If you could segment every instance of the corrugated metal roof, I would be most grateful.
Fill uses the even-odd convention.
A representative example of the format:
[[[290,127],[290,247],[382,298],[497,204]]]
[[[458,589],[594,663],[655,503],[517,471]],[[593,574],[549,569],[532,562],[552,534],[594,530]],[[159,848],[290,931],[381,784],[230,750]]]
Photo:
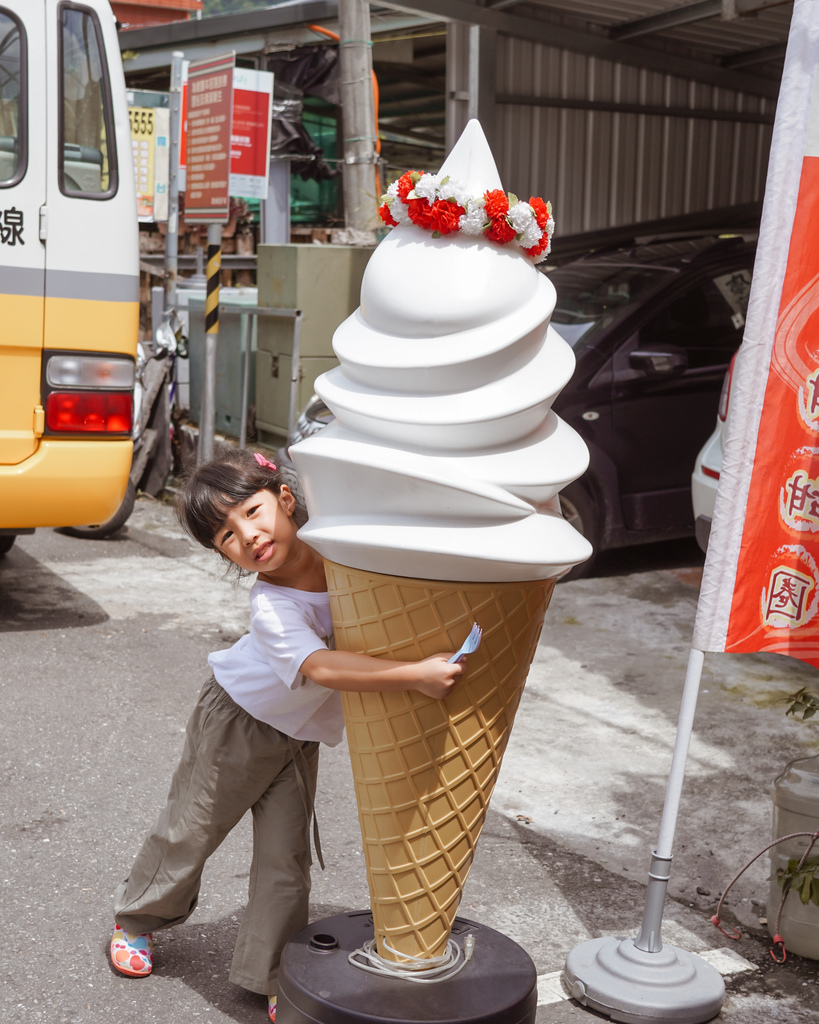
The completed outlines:
[[[651,46],[658,37],[697,49],[704,56],[765,47],[773,42],[784,42],[787,38],[793,4],[786,3],[761,10],[752,16],[745,16],[729,21],[723,21],[715,15],[674,28],[661,29],[636,38]],[[598,0],[550,0],[535,5],[523,3],[510,9],[520,15],[536,6],[538,11],[530,10],[533,16],[549,12],[560,13],[576,21],[581,20],[600,28],[615,28],[647,17],[701,6],[697,3],[681,3],[677,0],[614,0],[605,3]]]
[[[556,43],[576,52],[584,52],[583,32],[587,34],[587,51],[609,59],[634,64],[639,62],[640,51],[646,52],[648,64],[658,50],[685,57],[701,66],[724,67],[740,66],[747,75],[771,79],[779,78],[792,13],[793,3],[779,0],[724,0],[726,8],[732,3],[742,8],[756,6],[755,12],[727,20],[722,19],[723,4],[718,0],[589,0],[483,0],[400,0],[400,6],[427,16],[437,15],[444,21],[473,21],[508,35],[527,38],[527,22],[533,37],[548,43],[542,32],[549,25],[577,33],[571,45],[563,39]],[[599,50],[605,40],[613,51],[618,43],[623,47],[622,58]],[[780,51],[759,61],[758,53],[774,46]],[[390,7],[390,0],[373,0],[373,10]],[[656,19],[650,23],[635,25],[645,19]],[[696,68],[692,68],[691,78],[697,78]]]

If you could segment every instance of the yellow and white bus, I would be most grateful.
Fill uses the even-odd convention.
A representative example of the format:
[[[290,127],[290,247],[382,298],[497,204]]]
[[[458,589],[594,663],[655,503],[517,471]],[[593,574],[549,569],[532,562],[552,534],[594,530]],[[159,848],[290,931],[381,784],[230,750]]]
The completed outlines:
[[[104,521],[115,512],[126,490],[130,465],[139,288],[138,227],[126,93],[114,18],[107,0],[0,0],[0,555],[12,546],[16,534],[40,527]]]

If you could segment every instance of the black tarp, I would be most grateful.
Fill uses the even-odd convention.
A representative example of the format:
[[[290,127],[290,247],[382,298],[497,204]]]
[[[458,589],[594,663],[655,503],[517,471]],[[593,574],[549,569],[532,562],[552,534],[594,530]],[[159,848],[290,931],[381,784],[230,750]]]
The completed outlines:
[[[303,100],[304,95],[315,96],[335,105],[339,103],[339,85],[338,52],[335,47],[321,46],[307,46],[265,55],[265,69],[274,72],[274,89],[272,105],[271,154],[303,154],[304,160],[292,159],[291,170],[305,179],[323,180],[338,176],[338,168],[330,166],[325,160],[323,150],[313,141],[302,122]]]

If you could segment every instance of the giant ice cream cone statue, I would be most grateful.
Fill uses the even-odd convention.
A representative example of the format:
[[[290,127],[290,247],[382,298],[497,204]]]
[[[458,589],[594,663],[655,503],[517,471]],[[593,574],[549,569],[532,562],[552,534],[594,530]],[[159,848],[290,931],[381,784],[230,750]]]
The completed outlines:
[[[390,221],[398,224],[375,250],[363,278],[360,308],[338,328],[332,343],[341,365],[318,380],[315,387],[337,418],[328,428],[292,448],[311,516],[300,535],[325,557],[337,648],[409,661],[459,647],[475,620],[484,629],[483,645],[468,661],[468,675],[443,702],[408,693],[344,694],[344,706],[379,954],[388,959],[439,957],[446,946],[556,577],[590,555],[590,545],[561,518],[558,491],[585,470],[589,456],[581,439],[551,411],[551,404],[574,370],[573,352],[548,325],[555,301],[554,287],[532,262],[542,249],[532,207],[525,203],[513,218],[510,244],[501,245],[502,232],[485,237],[485,194],[501,188],[497,170],[479,124],[471,122],[437,176],[424,176],[412,194],[428,204],[447,202],[461,218],[459,230],[451,230],[453,211],[443,206],[442,233],[411,223],[404,214],[406,194],[393,189]]]

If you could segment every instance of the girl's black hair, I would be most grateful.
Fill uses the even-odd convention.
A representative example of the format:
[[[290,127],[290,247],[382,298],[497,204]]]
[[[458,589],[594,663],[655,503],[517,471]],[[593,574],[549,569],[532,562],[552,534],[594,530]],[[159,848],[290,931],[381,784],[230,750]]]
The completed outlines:
[[[228,512],[261,490],[266,489],[278,496],[284,482],[279,472],[258,463],[253,454],[247,450],[225,447],[213,459],[196,468],[187,481],[177,501],[176,510],[180,523],[193,539],[208,549],[215,549],[214,538]],[[295,515],[295,519],[298,523],[301,517]]]

